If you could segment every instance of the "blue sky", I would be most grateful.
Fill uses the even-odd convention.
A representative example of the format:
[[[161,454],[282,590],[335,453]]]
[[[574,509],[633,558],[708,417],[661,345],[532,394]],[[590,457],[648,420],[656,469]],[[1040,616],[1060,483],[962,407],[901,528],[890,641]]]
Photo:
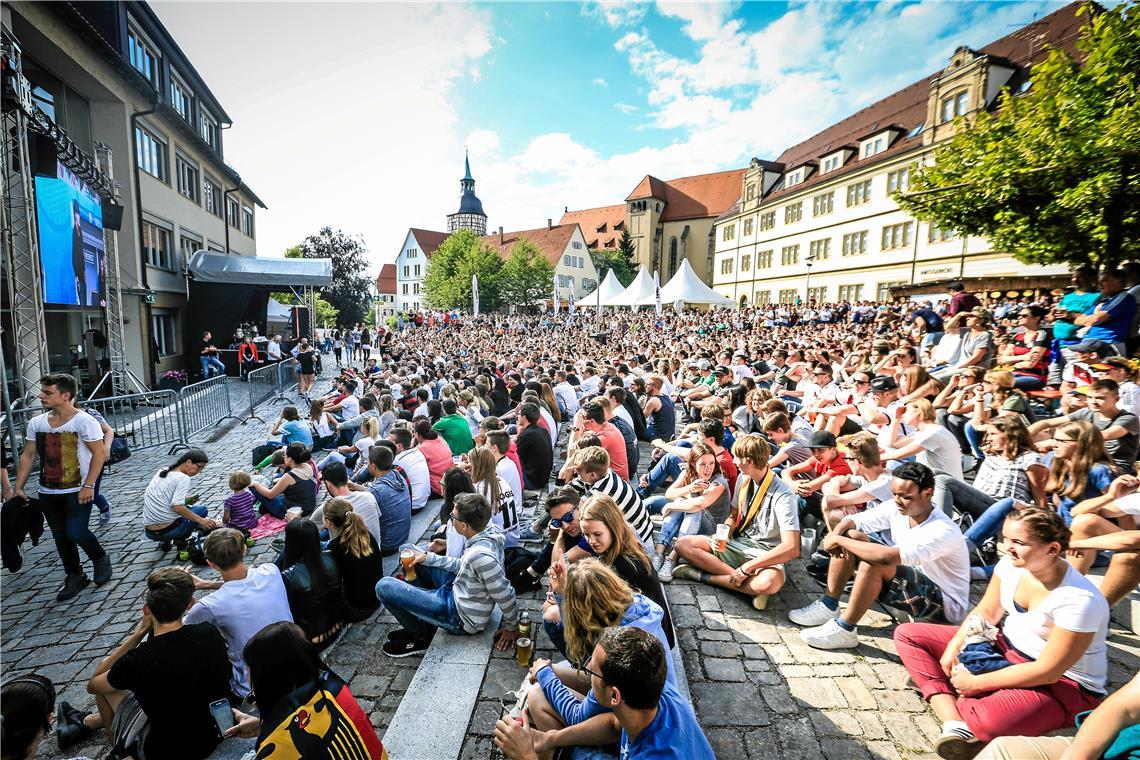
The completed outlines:
[[[770,158],[837,120],[944,66],[957,45],[982,46],[1061,6],[1036,0],[981,3],[940,0],[924,2],[584,3],[154,3],[155,9],[236,122],[225,134],[227,158],[271,208],[258,216],[259,254],[275,255],[326,223],[363,236],[376,264],[394,259],[408,226],[441,229],[457,202],[464,147],[470,148],[474,176],[492,228],[526,229],[558,219],[564,209],[620,203],[646,172],[664,179],[743,166],[751,156]]]

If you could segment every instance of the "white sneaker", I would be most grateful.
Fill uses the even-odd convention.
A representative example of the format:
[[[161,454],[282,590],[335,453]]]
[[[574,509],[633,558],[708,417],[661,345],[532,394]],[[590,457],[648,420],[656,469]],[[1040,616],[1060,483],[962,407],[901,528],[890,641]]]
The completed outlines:
[[[832,611],[818,598],[811,605],[789,611],[788,616],[790,621],[800,626],[811,627],[821,626],[829,621],[838,617],[838,611]]]
[[[652,557],[652,567],[655,572],[659,571],[665,560],[665,555],[663,554],[654,553]]]
[[[668,556],[663,562],[658,572],[658,577],[661,582],[671,582],[673,579],[673,574],[676,563],[676,559]]]
[[[801,631],[801,639],[811,647],[830,650],[855,648],[859,645],[857,631],[847,631],[839,625],[836,619],[830,619],[824,624]]]
[[[949,721],[943,728],[941,735],[934,743],[934,748],[937,755],[945,760],[968,760],[978,754],[984,745],[969,729],[963,721]]]

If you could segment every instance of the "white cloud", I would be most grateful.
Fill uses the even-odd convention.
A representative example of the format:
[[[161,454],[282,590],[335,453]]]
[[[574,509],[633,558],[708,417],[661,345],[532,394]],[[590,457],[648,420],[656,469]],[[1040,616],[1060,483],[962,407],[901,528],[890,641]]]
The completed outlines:
[[[592,84],[599,86],[603,88],[607,88],[608,84],[606,80],[601,77],[597,77],[592,80]]]
[[[622,102],[618,102],[613,106],[618,110],[627,115],[637,111],[638,110],[637,106],[630,104]]]
[[[644,0],[604,0],[600,2],[586,2],[582,4],[581,11],[584,15],[601,19],[610,28],[615,29],[637,23],[644,19],[649,6]]]
[[[375,265],[393,259],[408,226],[444,229],[444,215],[455,208],[463,169],[464,126],[455,111],[458,84],[480,76],[479,62],[492,50],[494,26],[488,10],[467,4],[236,3],[225,6],[227,23],[219,25],[195,3],[157,3],[153,6],[235,122],[225,135],[226,156],[270,208],[257,217],[258,255],[275,256],[326,224],[363,235]],[[497,135],[477,132],[468,135],[475,172],[478,153],[497,149]],[[257,86],[234,72],[257,72]],[[383,30],[383,44],[377,44],[376,30]]]

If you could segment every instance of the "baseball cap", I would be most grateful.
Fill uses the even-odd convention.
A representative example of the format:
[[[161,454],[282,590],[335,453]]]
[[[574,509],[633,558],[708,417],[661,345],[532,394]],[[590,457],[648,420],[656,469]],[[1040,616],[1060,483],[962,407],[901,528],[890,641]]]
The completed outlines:
[[[723,365],[719,365],[715,368],[714,373],[716,375],[732,375],[732,370],[727,367]]]
[[[871,391],[888,391],[897,389],[899,387],[896,381],[893,377],[882,375],[872,377],[871,384]]]
[[[1103,341],[1095,339],[1087,339],[1071,346],[1071,350],[1082,353],[1094,353],[1103,356],[1109,351],[1109,345]]]
[[[815,449],[837,447],[837,442],[836,437],[829,431],[815,431],[811,436],[806,448]]]
[[[706,359],[700,359],[697,363],[698,368],[701,370],[706,370],[710,369],[710,362]]]

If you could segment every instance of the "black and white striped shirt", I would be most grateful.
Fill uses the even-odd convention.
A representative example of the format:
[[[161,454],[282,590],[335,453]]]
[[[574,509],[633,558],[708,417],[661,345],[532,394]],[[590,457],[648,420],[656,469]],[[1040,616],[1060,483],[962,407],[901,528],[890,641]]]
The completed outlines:
[[[611,470],[605,476],[592,485],[586,495],[595,494],[602,494],[612,497],[621,510],[627,522],[643,542],[648,543],[652,542],[653,526],[650,517],[642,502],[643,501],[631,485]]]

